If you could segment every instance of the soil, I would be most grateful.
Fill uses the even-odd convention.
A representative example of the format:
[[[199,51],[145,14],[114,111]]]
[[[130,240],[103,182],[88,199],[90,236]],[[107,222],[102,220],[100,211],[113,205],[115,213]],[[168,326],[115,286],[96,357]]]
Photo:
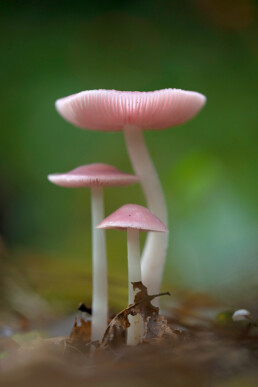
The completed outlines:
[[[149,296],[145,294],[136,304],[117,314],[111,322],[102,344],[90,342],[90,322],[85,313],[79,312],[69,337],[58,337],[47,339],[38,336],[28,343],[19,345],[14,337],[0,339],[0,354],[2,352],[0,385],[5,387],[20,386],[54,387],[107,386],[193,386],[250,387],[258,385],[258,327],[256,318],[251,315],[239,321],[232,321],[232,311],[216,313],[216,317],[209,317],[211,305],[202,305],[202,314],[196,306],[185,303],[167,310],[165,317],[157,313],[157,308],[151,306]],[[130,312],[144,314],[148,327],[143,343],[133,348],[125,345],[126,321],[127,317]],[[218,306],[213,306],[215,311]],[[120,329],[114,330],[114,326]]]

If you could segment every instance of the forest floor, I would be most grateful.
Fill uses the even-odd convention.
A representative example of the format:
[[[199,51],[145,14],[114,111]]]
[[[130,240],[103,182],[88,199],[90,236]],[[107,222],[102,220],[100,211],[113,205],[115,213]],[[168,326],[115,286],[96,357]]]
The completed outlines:
[[[170,306],[161,314],[151,303],[154,297],[149,296],[140,282],[139,286],[140,291],[134,305],[120,312],[112,319],[101,344],[97,343],[90,343],[90,319],[87,313],[79,311],[69,336],[48,337],[44,331],[25,329],[19,334],[2,334],[0,338],[0,386],[8,387],[17,386],[57,387],[103,386],[158,386],[195,386],[250,387],[258,385],[258,341],[257,306],[255,299],[245,305],[253,314],[241,317],[241,321],[232,321],[233,310],[225,311],[216,303],[204,296],[198,296]],[[140,313],[145,321],[145,337],[143,343],[134,347],[126,347],[125,340],[128,323],[127,316],[132,313]]]

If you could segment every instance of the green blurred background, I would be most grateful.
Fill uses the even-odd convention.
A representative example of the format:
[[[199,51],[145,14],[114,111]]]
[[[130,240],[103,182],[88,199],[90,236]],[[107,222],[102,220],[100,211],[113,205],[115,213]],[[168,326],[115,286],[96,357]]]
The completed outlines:
[[[105,162],[128,172],[132,172],[122,133],[103,133],[79,130],[63,120],[55,111],[54,104],[56,99],[82,90],[104,88],[109,89],[146,91],[171,87],[199,91],[207,96],[207,105],[196,118],[182,126],[158,132],[145,132],[145,137],[163,186],[169,209],[170,242],[163,288],[173,290],[205,291],[220,296],[248,293],[258,288],[258,270],[256,237],[257,161],[256,141],[257,137],[257,2],[249,0],[119,1],[2,1],[0,17],[1,61],[1,79],[0,102],[1,109],[0,172],[0,234],[2,239],[3,271],[7,266],[17,282],[24,284],[57,307],[73,311],[79,301],[91,302],[91,261],[90,198],[88,189],[65,189],[50,184],[46,178],[49,173],[67,171],[80,165],[95,162]],[[126,240],[123,232],[107,231],[111,303],[115,309],[126,303],[127,283]],[[105,189],[106,215],[127,202],[145,203],[140,187]]]

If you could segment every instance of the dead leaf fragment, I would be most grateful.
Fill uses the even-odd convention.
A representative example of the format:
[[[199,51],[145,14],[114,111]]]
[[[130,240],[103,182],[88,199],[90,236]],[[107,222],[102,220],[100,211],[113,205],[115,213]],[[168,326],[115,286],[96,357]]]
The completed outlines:
[[[170,295],[169,292],[152,295],[148,295],[146,287],[140,281],[132,283],[134,290],[139,289],[139,292],[135,295],[134,304],[130,305],[115,316],[110,323],[105,333],[101,344],[101,348],[111,347],[116,347],[122,344],[125,344],[126,336],[126,330],[130,325],[128,318],[129,314],[134,316],[139,313],[142,317],[145,324],[145,330],[144,337],[145,339],[160,338],[165,334],[173,334],[169,327],[167,325],[167,321],[164,317],[159,315],[159,308],[152,305],[151,301],[157,297],[164,295]]]
[[[80,319],[79,323],[77,318],[76,316],[73,328],[70,335],[69,342],[74,346],[82,350],[85,349],[86,345],[90,342],[91,332],[91,322],[89,321],[85,321],[84,319]]]

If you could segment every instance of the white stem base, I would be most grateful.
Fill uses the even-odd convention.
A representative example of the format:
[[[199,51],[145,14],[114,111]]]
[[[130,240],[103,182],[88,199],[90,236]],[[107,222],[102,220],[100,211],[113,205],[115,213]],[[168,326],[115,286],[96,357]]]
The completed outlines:
[[[133,290],[132,282],[136,282],[141,281],[140,253],[139,234],[139,230],[127,230],[128,254],[128,280],[129,284],[128,301],[129,305],[134,303],[134,298],[138,291]],[[142,342],[143,319],[139,313],[135,316],[129,315],[128,318],[131,326],[127,329],[127,345],[136,345]]]
[[[127,148],[135,172],[140,178],[143,191],[145,195],[148,206],[151,212],[158,217],[161,221],[167,225],[167,211],[165,199],[158,176],[146,146],[141,129],[133,126],[126,126],[124,130]],[[141,265],[142,269],[142,277],[144,285],[147,286],[149,294],[159,293],[161,285],[168,244],[168,233],[156,233],[152,232],[148,234],[143,253]],[[152,302],[157,305],[159,300],[157,299]]]
[[[108,297],[107,274],[106,240],[105,235],[105,230],[100,229],[96,229],[96,227],[104,218],[104,210],[103,189],[100,187],[95,187],[91,189],[92,222],[92,273],[93,278],[92,307],[91,339],[93,341],[101,341],[107,327],[108,317]]]

